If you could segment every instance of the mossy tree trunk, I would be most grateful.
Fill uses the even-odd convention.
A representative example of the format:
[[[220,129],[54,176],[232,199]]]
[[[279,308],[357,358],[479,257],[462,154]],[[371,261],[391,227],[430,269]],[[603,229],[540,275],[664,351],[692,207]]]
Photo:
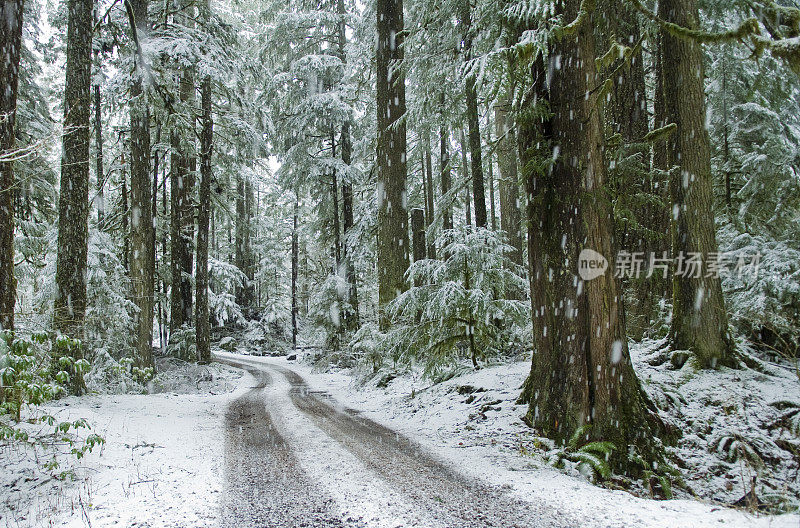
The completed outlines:
[[[507,99],[503,98],[494,108],[495,118],[495,127],[497,139],[497,156],[500,175],[499,179],[500,225],[501,231],[505,234],[507,242],[512,248],[507,257],[513,263],[521,266],[523,262],[523,249],[522,226],[516,146],[517,142],[515,129],[509,122],[508,113],[509,107]],[[521,299],[522,292],[509,291],[505,293],[509,299]]]
[[[195,84],[194,73],[191,67],[185,65],[181,70],[178,86],[178,93],[182,122],[177,120],[171,136],[173,154],[171,158],[170,193],[171,283],[171,295],[170,330],[178,329],[185,324],[190,324],[192,317],[192,289],[194,226],[195,219],[194,208],[195,175],[196,169],[195,142]],[[194,28],[193,8],[194,4],[193,0],[181,0],[181,11],[176,18],[176,22],[190,29]]]
[[[528,100],[522,113],[534,116],[529,105],[549,103],[551,117],[543,120],[527,117],[520,125],[520,147],[528,197],[529,235],[528,245],[532,302],[534,350],[530,375],[525,383],[521,400],[529,405],[527,420],[542,434],[564,444],[582,425],[591,424],[589,439],[614,442],[615,450],[610,460],[612,467],[623,471],[632,467],[628,457],[629,446],[636,446],[641,455],[652,460],[659,458],[647,417],[643,395],[629,356],[618,283],[610,272],[585,282],[578,275],[579,255],[585,247],[610,256],[612,245],[612,223],[605,193],[606,173],[602,152],[602,134],[597,102],[592,92],[596,87],[595,57],[590,14],[586,13],[575,31],[552,44],[550,61],[560,60],[562,68],[551,65],[552,76],[547,90],[545,79],[548,69],[540,58],[533,69],[535,98]],[[579,14],[579,0],[566,0],[562,6],[565,20],[574,20]],[[553,158],[555,150],[556,158],[552,167],[545,161]]]
[[[342,175],[342,212],[344,243],[342,247],[346,281],[348,285],[348,291],[347,298],[350,308],[345,311],[345,328],[349,331],[353,331],[359,327],[359,310],[355,268],[348,245],[348,234],[354,226],[353,189],[350,173]],[[344,64],[347,59],[345,50],[347,42],[346,26],[345,21],[347,12],[344,0],[337,0],[337,14],[339,15],[337,40],[339,55]],[[340,140],[341,159],[345,166],[349,168],[351,164],[352,152],[351,121],[349,118],[342,124]]]
[[[446,197],[451,187],[451,178],[450,155],[449,136],[447,127],[443,124],[440,128],[440,176],[441,194],[444,199]],[[442,207],[442,223],[443,229],[448,230],[453,228],[453,223],[452,210],[449,203],[445,203]]]
[[[200,141],[200,184],[199,188],[196,272],[196,345],[198,361],[203,364],[211,361],[210,341],[209,286],[208,261],[210,212],[211,208],[211,181],[213,177],[211,161],[213,146],[213,122],[212,117],[211,78],[207,76],[202,79],[201,88],[202,126]]]
[[[86,281],[88,250],[88,222],[89,204],[88,200],[90,159],[90,103],[93,0],[70,0],[67,5],[68,14],[66,76],[64,104],[64,125],[59,202],[58,243],[56,265],[56,293],[54,303],[53,322],[55,330],[72,337],[82,339],[87,299]]]
[[[140,368],[154,367],[152,348],[154,307],[154,280],[153,259],[150,253],[154,250],[154,233],[151,203],[152,199],[152,191],[149,166],[150,160],[150,115],[146,92],[142,89],[145,66],[139,37],[149,33],[149,24],[147,16],[147,0],[131,0],[129,7],[133,33],[136,46],[135,69],[132,77],[130,117],[131,122],[130,159],[131,182],[130,187],[130,273],[133,301],[138,309],[135,319],[136,363]]]
[[[377,44],[376,61],[377,83],[377,135],[378,224],[377,245],[378,296],[380,316],[380,326],[385,329],[390,325],[384,311],[385,306],[407,287],[404,276],[409,264],[409,242],[406,188],[407,168],[406,151],[407,147],[404,115],[406,111],[405,90],[405,80],[402,65],[404,54],[402,45],[404,32],[402,0],[377,0]]]
[[[668,138],[668,145],[672,160],[680,169],[673,171],[670,181],[670,192],[672,204],[671,229],[673,258],[687,257],[699,253],[704,263],[718,251],[716,236],[710,156],[710,141],[706,125],[706,112],[704,86],[704,59],[701,45],[693,40],[680,38],[662,31],[662,69],[665,111],[668,120],[677,125],[677,131]],[[733,365],[733,346],[728,327],[728,319],[719,277],[707,276],[704,268],[697,276],[674,268],[672,281],[673,309],[670,336],[674,348],[691,351],[699,366],[712,368],[724,365]],[[665,0],[659,3],[659,12],[662,18],[686,28],[697,28],[699,15],[695,0]]]
[[[470,167],[472,179],[472,190],[475,212],[475,226],[480,227],[487,227],[487,212],[482,161],[482,157],[476,83],[476,79],[474,73],[468,72],[465,82],[466,121],[467,121],[470,158]],[[461,11],[460,17],[463,28],[463,48],[466,62],[472,59],[472,45],[473,35],[471,5],[471,0],[462,0],[460,5]]]
[[[603,74],[611,77],[614,83],[605,108],[610,133],[618,135],[624,145],[640,145],[649,131],[649,117],[647,111],[647,95],[643,55],[640,45],[641,31],[636,11],[626,0],[610,0],[603,6],[619,15],[605,18],[603,30],[616,42],[632,48],[630,59],[621,58],[609,65]],[[661,259],[667,226],[652,221],[666,216],[666,206],[641,198],[650,195],[663,197],[666,186],[657,185],[656,174],[651,170],[649,149],[643,145],[635,155],[637,163],[629,163],[617,171],[617,176],[610,186],[613,190],[613,201],[622,203],[615,207],[632,211],[634,219],[641,227],[632,226],[627,220],[615,224],[616,249],[641,254],[646,262],[651,253]],[[660,301],[664,299],[667,292],[665,280],[657,273],[649,277],[642,276],[624,279],[623,286],[628,299],[634,301],[626,306],[626,325],[628,333],[633,339],[639,340],[646,334],[655,315]]]
[[[22,46],[23,0],[5,0],[0,5],[0,84],[3,88],[0,92],[0,176],[0,329],[13,330],[16,295],[16,282],[14,276],[14,234],[15,226],[13,201],[15,185],[14,170],[15,126],[20,59]]]

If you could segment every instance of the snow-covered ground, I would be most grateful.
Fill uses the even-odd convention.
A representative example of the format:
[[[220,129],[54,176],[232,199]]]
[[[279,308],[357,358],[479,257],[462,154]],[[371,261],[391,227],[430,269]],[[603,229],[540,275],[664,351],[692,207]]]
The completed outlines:
[[[113,526],[165,528],[218,526],[224,489],[225,413],[229,403],[254,385],[250,375],[216,364],[199,371],[176,372],[173,385],[163,378],[158,387],[174,392],[143,395],[105,395],[63,399],[45,408],[60,419],[86,418],[107,443],[80,461],[62,455],[60,470],[72,468],[75,480],[64,481],[47,477],[45,472],[32,470],[37,463],[30,452],[1,452],[0,470],[0,527],[35,526],[83,527]],[[800,527],[800,515],[765,516],[723,507],[715,502],[688,499],[656,501],[597,486],[548,466],[534,451],[531,431],[519,419],[526,409],[514,402],[530,367],[527,361],[483,368],[434,385],[408,373],[382,383],[362,383],[350,371],[316,372],[310,365],[282,358],[249,356],[247,360],[283,366],[301,374],[312,388],[329,393],[340,403],[411,438],[458,471],[504,489],[516,497],[568,518],[583,519],[582,526],[619,527]],[[791,377],[769,376],[742,371],[725,373],[715,386],[701,373],[664,367],[643,367],[656,351],[654,346],[637,347],[633,352],[640,375],[651,393],[669,383],[681,387],[685,415],[712,431],[754,422],[753,416],[769,412],[765,401],[772,397],[800,398]],[[289,403],[278,410],[279,424],[291,445],[305,471],[334,498],[341,478],[321,473],[335,458],[351,456],[302,418]],[[688,431],[677,452],[693,467],[714,463],[713,455],[700,455],[709,441],[693,446],[699,437]],[[321,457],[300,452],[315,434],[332,451]],[[705,477],[706,486],[721,486],[730,479],[724,475]],[[733,411],[714,414],[718,400]],[[357,471],[348,476],[376,480],[376,476]],[[720,495],[741,495],[741,490],[722,490]],[[237,354],[217,352],[218,357],[237,358]],[[690,485],[703,486],[700,477]],[[402,504],[393,498],[388,504]]]
[[[60,470],[75,474],[63,480],[55,479],[37,467],[35,457],[53,456],[39,449],[38,454],[26,449],[5,450],[0,463],[0,527],[98,527],[107,526],[168,528],[216,526],[222,482],[220,469],[223,463],[224,437],[224,416],[228,401],[247,385],[240,382],[242,372],[225,366],[214,364],[197,371],[196,367],[177,369],[166,393],[133,395],[104,395],[64,398],[41,409],[61,421],[84,418],[93,426],[91,431],[105,437],[105,444],[80,460],[66,454],[59,455]]]
[[[587,525],[686,528],[721,526],[762,527],[800,527],[800,515],[756,515],[708,501],[690,499],[659,501],[637,497],[625,491],[597,487],[581,478],[567,475],[549,466],[540,458],[527,454],[531,439],[530,429],[520,421],[526,409],[514,402],[531,365],[526,361],[491,367],[468,373],[435,385],[408,374],[392,379],[382,388],[377,387],[377,380],[363,384],[347,371],[317,372],[307,364],[282,358],[252,358],[289,367],[301,373],[313,388],[329,392],[338,402],[365,413],[368,417],[412,438],[461,471],[507,489],[524,500],[546,503],[556,510],[575,517],[587,519]],[[747,374],[750,384],[741,383],[740,374],[730,373],[731,379],[712,388],[715,393],[728,391],[731,399],[754,393],[756,382]],[[710,383],[700,374],[691,374],[689,366],[683,374],[689,381],[688,394],[695,394]],[[784,383],[784,398],[788,393],[800,397],[800,389],[791,385],[792,380],[789,376],[774,383]],[[645,380],[664,379],[653,369],[644,374]],[[639,348],[633,351],[639,367],[638,355],[649,349]],[[766,392],[774,385],[762,384]],[[672,371],[663,376],[680,375]]]

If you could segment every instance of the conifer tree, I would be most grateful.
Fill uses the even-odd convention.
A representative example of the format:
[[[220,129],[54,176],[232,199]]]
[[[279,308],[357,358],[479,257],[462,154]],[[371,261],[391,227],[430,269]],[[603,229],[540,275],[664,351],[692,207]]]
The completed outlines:
[[[14,234],[15,230],[14,211],[14,191],[15,187],[14,164],[15,130],[20,59],[22,47],[23,0],[11,0],[0,3],[0,84],[3,88],[0,92],[0,329],[14,330],[14,312],[16,301],[16,281],[14,275]]]
[[[59,205],[58,242],[56,273],[56,293],[54,303],[54,327],[59,331],[72,337],[82,338],[87,299],[86,282],[88,250],[89,172],[91,56],[93,0],[69,0],[68,6],[67,53],[66,76],[64,99],[64,128]]]

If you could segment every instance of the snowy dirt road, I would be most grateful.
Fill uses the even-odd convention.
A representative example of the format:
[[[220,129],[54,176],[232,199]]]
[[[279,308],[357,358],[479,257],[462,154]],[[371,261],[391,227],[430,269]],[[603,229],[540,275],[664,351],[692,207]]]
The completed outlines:
[[[248,370],[254,381],[252,387],[231,403],[226,415],[225,488],[221,519],[224,527],[308,526],[321,527],[357,526],[396,527],[564,527],[582,525],[557,512],[512,498],[507,492],[461,475],[403,436],[340,405],[325,393],[311,390],[298,372],[266,361],[221,358],[222,362]]]

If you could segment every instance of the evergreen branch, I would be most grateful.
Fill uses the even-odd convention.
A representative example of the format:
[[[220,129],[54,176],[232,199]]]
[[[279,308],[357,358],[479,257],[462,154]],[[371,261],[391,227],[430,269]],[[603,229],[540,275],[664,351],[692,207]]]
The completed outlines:
[[[754,17],[749,18],[741,23],[736,29],[720,32],[709,32],[698,29],[692,29],[670,22],[666,21],[645,7],[640,0],[630,0],[634,7],[647,18],[658,25],[666,32],[675,37],[694,41],[700,44],[750,40],[756,48],[754,55],[758,56],[762,50],[769,50],[773,56],[786,62],[795,73],[800,75],[800,36],[794,36],[787,38],[781,38],[779,31],[775,29],[771,30],[772,38],[762,36],[758,19]],[[800,33],[796,28],[800,28],[800,10],[793,8],[783,8],[770,1],[770,10],[779,19],[783,14],[792,29],[793,36]]]
[[[757,18],[749,18],[741,23],[736,29],[720,32],[709,32],[698,29],[692,29],[663,19],[645,7],[640,0],[629,0],[637,10],[648,19],[654,22],[671,35],[678,38],[693,40],[698,43],[720,43],[734,40],[741,41],[753,35],[761,34]]]

